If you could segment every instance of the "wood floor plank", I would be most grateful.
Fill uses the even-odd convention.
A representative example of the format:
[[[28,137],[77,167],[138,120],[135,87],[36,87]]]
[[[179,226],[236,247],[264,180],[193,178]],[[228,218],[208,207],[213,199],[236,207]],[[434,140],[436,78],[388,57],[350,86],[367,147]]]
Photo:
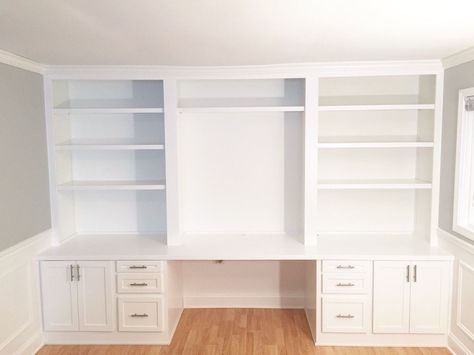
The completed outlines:
[[[182,316],[172,342],[169,346],[121,345],[46,345],[36,354],[41,355],[235,355],[373,355],[450,355],[449,350],[442,348],[406,348],[342,347],[316,347],[313,342],[305,315],[303,310],[279,309],[186,309]]]

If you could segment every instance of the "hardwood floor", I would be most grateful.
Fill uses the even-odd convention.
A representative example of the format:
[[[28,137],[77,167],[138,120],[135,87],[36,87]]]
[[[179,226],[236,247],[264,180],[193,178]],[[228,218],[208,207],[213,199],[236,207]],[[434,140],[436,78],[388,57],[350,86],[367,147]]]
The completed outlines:
[[[200,354],[204,355],[225,354],[252,354],[256,355],[273,354],[291,355],[308,354],[343,355],[362,354],[387,355],[391,354],[410,355],[446,355],[451,353],[445,348],[380,348],[358,347],[315,347],[313,343],[308,325],[303,310],[261,309],[185,309],[172,342],[170,346],[114,345],[81,345],[77,346],[49,345],[42,348],[37,354],[42,355],[150,355],[173,354]]]

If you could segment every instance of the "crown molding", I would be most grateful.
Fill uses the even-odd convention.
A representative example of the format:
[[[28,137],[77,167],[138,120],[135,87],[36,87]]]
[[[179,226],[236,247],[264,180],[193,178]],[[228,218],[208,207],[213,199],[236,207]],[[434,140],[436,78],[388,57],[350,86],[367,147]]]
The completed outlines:
[[[44,74],[46,70],[46,66],[42,64],[38,63],[26,58],[17,55],[0,49],[0,63],[12,66],[29,71],[41,74]]]
[[[149,78],[164,79],[168,77],[194,79],[218,77],[216,78],[287,78],[292,77],[297,78],[315,75],[320,76],[345,76],[358,75],[362,76],[375,75],[409,75],[436,74],[443,71],[441,60],[416,60],[414,61],[382,61],[360,62],[321,62],[263,65],[227,66],[172,66],[150,65],[52,65],[46,66],[45,75],[52,79],[102,79],[113,78],[134,79]]]
[[[474,47],[472,47],[467,49],[449,56],[442,59],[442,62],[445,69],[446,69],[459,65],[472,61],[474,61]]]

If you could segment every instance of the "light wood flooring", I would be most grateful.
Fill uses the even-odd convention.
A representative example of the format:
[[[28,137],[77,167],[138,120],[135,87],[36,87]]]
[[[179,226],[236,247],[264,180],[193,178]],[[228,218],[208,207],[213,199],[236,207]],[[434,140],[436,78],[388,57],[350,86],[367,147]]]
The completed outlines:
[[[178,354],[197,354],[208,355],[221,354],[225,355],[236,354],[262,355],[271,354],[292,355],[309,354],[346,355],[359,354],[386,355],[390,354],[417,355],[446,355],[451,353],[445,348],[385,348],[355,347],[316,347],[313,342],[305,315],[303,310],[277,309],[185,309],[170,346],[118,345],[49,345],[42,348],[37,354],[42,355],[145,355]]]

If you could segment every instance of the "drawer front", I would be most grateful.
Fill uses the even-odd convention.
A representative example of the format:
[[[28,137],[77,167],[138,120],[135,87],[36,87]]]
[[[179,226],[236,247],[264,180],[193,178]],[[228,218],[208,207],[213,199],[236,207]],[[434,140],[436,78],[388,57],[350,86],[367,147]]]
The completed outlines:
[[[327,273],[325,272],[336,273],[365,273],[371,271],[372,267],[372,261],[361,261],[345,260],[335,261],[331,260],[329,261],[322,261],[322,272]]]
[[[322,293],[345,294],[365,294],[369,293],[370,289],[371,283],[370,273],[324,273],[322,276]]]
[[[117,272],[125,272],[130,273],[134,272],[141,273],[152,273],[161,272],[163,269],[163,261],[117,261]]]
[[[367,298],[364,296],[329,296],[322,299],[322,332],[333,333],[367,333],[370,328],[370,324],[369,319],[370,315]]]
[[[136,273],[118,273],[117,276],[117,293],[161,293],[164,291],[163,284],[163,279],[162,274],[158,273],[146,273],[142,274]]]
[[[119,331],[134,332],[162,332],[164,323],[163,320],[164,317],[163,300],[161,296],[142,295],[140,296],[118,296],[119,318]]]

